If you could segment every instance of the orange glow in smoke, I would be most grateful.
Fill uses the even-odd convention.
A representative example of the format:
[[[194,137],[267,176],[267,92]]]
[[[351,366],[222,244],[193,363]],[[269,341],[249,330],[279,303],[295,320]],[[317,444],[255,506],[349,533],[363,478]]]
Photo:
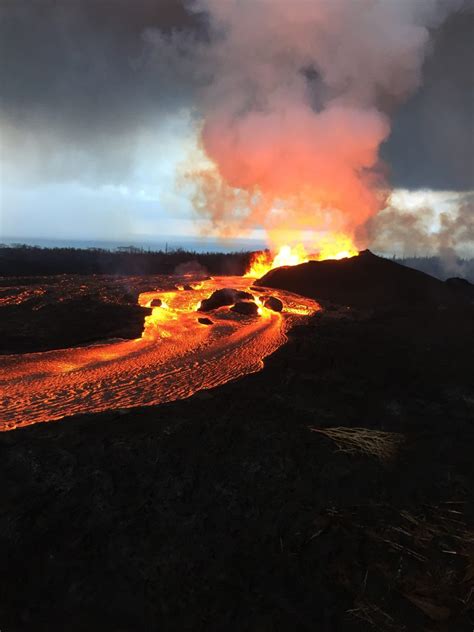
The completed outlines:
[[[328,259],[340,259],[357,256],[358,252],[352,240],[348,235],[335,233],[322,239],[319,243],[317,252],[314,254],[309,254],[301,243],[295,246],[284,245],[280,247],[276,255],[268,251],[256,253],[245,276],[252,278],[259,278],[272,269],[284,266],[293,266],[313,260],[320,261]]]
[[[323,238],[319,243],[318,256],[317,254],[316,260],[320,261],[328,259],[334,259],[338,260],[355,256],[359,254],[350,236],[340,233],[336,233]]]

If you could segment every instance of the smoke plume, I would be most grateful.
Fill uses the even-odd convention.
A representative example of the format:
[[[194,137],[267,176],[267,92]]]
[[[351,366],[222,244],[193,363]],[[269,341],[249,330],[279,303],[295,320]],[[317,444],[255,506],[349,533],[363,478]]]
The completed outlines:
[[[390,133],[389,113],[419,86],[424,58],[429,48],[430,30],[438,26],[452,10],[459,9],[462,3],[431,0],[404,2],[397,0],[361,0],[357,2],[317,0],[225,0],[197,0],[196,8],[208,15],[210,40],[196,58],[207,67],[208,79],[200,95],[199,108],[203,115],[201,145],[210,162],[192,173],[196,185],[195,205],[220,232],[228,233],[263,226],[275,243],[304,238],[308,231],[335,231],[356,235],[360,246],[367,238],[363,226],[386,204],[388,189],[377,150]]]
[[[153,212],[172,218],[176,210],[169,200],[173,167],[198,134],[202,153],[185,166],[192,174],[195,208],[221,233],[236,234],[255,227],[266,227],[275,244],[299,241],[313,230],[314,243],[327,230],[357,234],[360,247],[367,243],[366,222],[386,205],[389,178],[399,190],[473,191],[471,54],[474,25],[473,0],[176,0],[77,0],[71,1],[0,2],[0,119],[3,226],[11,226],[11,235],[45,226],[34,218],[50,216],[53,233],[62,222],[63,206],[82,208],[86,204],[92,230],[96,216],[98,234],[105,237],[103,187],[124,187],[132,197],[117,200],[120,209],[125,207],[144,224],[141,195],[164,191]],[[188,213],[188,191],[178,192],[179,206]],[[154,166],[165,162],[166,176]],[[386,166],[379,158],[380,143]]]
[[[372,248],[377,251],[388,253],[396,253],[404,257],[427,255],[439,257],[445,276],[465,276],[464,264],[459,259],[458,252],[464,250],[468,253],[474,242],[474,193],[454,194],[456,193],[445,194],[444,208],[440,211],[431,205],[417,206],[412,210],[405,208],[396,200],[380,213],[367,222],[367,232]]]

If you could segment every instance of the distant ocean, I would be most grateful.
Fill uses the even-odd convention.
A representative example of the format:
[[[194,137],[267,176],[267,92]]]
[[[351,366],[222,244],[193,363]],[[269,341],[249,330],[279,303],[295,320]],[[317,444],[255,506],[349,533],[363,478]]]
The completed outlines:
[[[134,247],[152,251],[182,249],[199,253],[208,252],[227,252],[260,250],[266,247],[263,241],[252,239],[221,240],[213,238],[182,237],[169,235],[156,240],[133,238],[116,241],[85,239],[60,239],[21,237],[0,237],[0,243],[5,245],[22,244],[47,248],[69,247],[81,249],[96,248],[111,250],[126,247]]]

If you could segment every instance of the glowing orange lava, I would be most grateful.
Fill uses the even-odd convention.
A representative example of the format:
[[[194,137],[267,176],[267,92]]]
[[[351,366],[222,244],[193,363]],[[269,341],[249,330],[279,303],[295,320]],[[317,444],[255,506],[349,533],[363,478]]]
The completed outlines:
[[[146,317],[142,336],[134,340],[105,341],[88,346],[14,355],[0,355],[0,431],[77,414],[158,404],[188,397],[197,391],[214,387],[262,368],[262,360],[285,342],[287,329],[320,308],[315,301],[276,289],[255,291],[247,279],[240,277],[218,277],[190,284],[189,280],[171,290],[149,289],[139,294],[139,304],[151,308],[153,312]],[[200,303],[215,291],[227,287],[251,293],[258,306],[258,317],[235,313],[225,306],[208,313],[197,312]],[[269,294],[281,300],[284,306],[283,312],[275,312],[264,306],[265,298]],[[198,322],[201,316],[208,316],[212,322],[211,326]],[[151,288],[157,286],[150,281]]]
[[[256,254],[251,263],[251,265],[245,276],[252,278],[260,278],[269,271],[275,268],[285,266],[293,266],[313,260],[320,261],[328,259],[340,259],[357,256],[358,252],[350,236],[343,234],[332,234],[319,241],[317,253],[313,254],[308,254],[302,243],[295,246],[285,245],[281,246],[276,255],[272,255],[269,251],[264,251]]]

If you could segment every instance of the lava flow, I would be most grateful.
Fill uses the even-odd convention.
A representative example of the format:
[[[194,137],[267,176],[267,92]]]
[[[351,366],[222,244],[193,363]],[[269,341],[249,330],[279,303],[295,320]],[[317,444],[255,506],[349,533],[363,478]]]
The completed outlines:
[[[270,311],[264,305],[265,296],[270,294],[269,290],[249,288],[249,279],[241,277],[219,277],[194,284],[189,282],[172,291],[155,290],[140,293],[139,303],[152,308],[152,313],[146,317],[142,337],[135,340],[124,340],[82,347],[16,355],[0,356],[0,398],[2,402],[0,430],[9,430],[20,426],[59,419],[70,415],[149,405],[185,398],[202,389],[208,389],[260,369],[264,358],[276,350],[286,339],[285,333],[295,321],[318,310],[318,304],[311,300],[285,292],[272,290],[271,295],[282,300],[283,312]],[[208,313],[196,312],[201,302],[213,292],[225,287],[252,293],[258,306],[258,314],[249,316],[221,307]]]

